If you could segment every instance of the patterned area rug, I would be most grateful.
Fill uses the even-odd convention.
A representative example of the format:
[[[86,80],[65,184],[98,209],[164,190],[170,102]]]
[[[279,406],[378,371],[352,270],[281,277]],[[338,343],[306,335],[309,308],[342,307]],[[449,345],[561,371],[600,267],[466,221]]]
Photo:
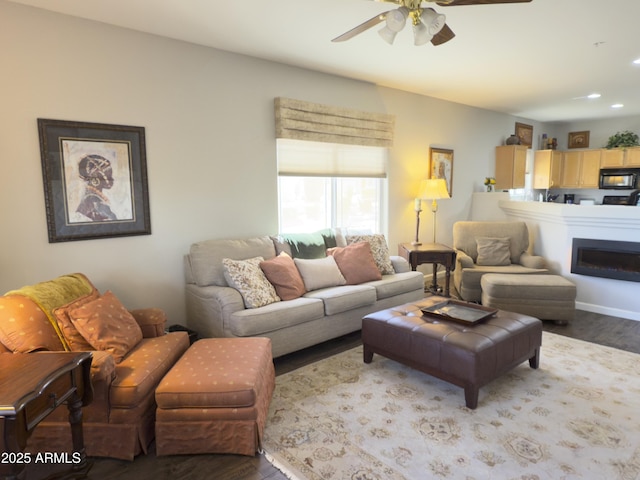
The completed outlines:
[[[543,332],[540,369],[534,371],[526,362],[480,390],[479,404],[476,410],[466,409],[462,389],[377,355],[371,364],[363,364],[361,346],[278,377],[265,434],[265,449],[268,459],[292,479],[327,480],[517,479],[526,480],[549,479],[640,479],[640,355]]]

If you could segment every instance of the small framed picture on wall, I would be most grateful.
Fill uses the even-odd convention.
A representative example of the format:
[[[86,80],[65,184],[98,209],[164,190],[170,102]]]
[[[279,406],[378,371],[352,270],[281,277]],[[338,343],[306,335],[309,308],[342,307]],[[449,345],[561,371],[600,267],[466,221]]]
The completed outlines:
[[[521,145],[525,145],[531,148],[533,139],[533,126],[517,122],[515,124],[515,135],[520,139]]]
[[[589,148],[589,143],[590,131],[580,131],[578,132],[570,132],[568,135],[568,148]]]
[[[430,167],[429,169],[431,178],[438,178],[445,179],[448,191],[450,197],[452,197],[452,183],[453,169],[454,151],[449,149],[436,148],[430,147]]]

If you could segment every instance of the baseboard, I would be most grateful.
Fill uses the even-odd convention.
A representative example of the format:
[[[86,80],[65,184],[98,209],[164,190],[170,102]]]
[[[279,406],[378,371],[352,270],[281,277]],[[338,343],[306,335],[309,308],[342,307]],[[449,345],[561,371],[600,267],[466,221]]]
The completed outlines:
[[[640,312],[636,312],[597,305],[587,303],[583,302],[576,302],[576,309],[581,310],[622,318],[638,321],[640,321]]]

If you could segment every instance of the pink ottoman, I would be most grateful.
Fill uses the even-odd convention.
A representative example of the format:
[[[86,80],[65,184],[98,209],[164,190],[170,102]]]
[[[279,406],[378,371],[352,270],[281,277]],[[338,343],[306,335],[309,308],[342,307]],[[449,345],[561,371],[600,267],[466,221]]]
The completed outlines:
[[[275,384],[275,376],[270,339],[259,337],[243,338],[213,338],[199,340],[193,344],[162,380],[156,390],[156,455],[214,453],[229,453],[253,455],[261,449],[261,441],[268,410]]]

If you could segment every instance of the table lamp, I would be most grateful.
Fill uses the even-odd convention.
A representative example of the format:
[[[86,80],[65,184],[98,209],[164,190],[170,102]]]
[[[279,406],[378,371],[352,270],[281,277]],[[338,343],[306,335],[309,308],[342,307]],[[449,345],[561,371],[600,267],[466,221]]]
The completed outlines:
[[[418,238],[419,232],[421,205],[421,200],[432,200],[431,209],[433,213],[433,243],[436,243],[436,215],[438,206],[437,201],[439,199],[450,198],[447,188],[446,181],[443,179],[430,179],[421,181],[418,195],[415,200],[416,222],[416,232],[415,239],[412,243],[412,245],[422,245]]]

